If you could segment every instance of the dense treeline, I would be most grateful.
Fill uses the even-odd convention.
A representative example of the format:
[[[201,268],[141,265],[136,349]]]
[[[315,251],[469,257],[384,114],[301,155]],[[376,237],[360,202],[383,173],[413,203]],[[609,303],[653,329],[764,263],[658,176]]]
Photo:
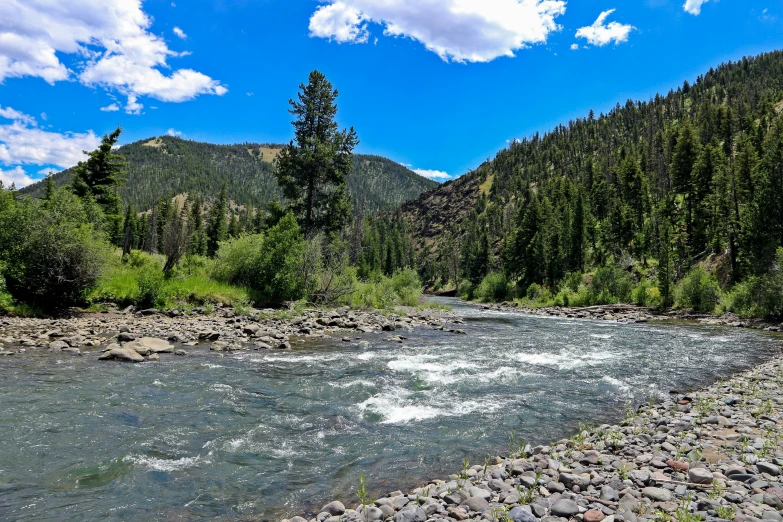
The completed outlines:
[[[138,211],[148,211],[160,197],[187,193],[193,197],[199,197],[209,205],[224,185],[229,199],[244,208],[265,208],[270,201],[281,201],[282,194],[274,176],[274,160],[281,149],[280,145],[247,143],[232,145],[220,145],[197,142],[169,136],[164,136],[154,139],[144,140],[119,147],[116,152],[124,157],[127,164],[125,175],[128,182],[119,188],[119,194],[123,201]],[[437,185],[434,181],[419,176],[405,167],[385,158],[369,155],[354,155],[353,170],[348,179],[347,191],[357,208],[361,206],[370,212],[391,210]],[[52,177],[58,186],[70,185],[73,172],[69,169]],[[21,189],[21,193],[40,197],[43,193],[43,183]]]
[[[353,148],[358,142],[354,129],[340,131],[334,121],[337,93],[322,74],[314,70],[307,85],[301,85],[300,102],[292,102],[296,139],[275,154],[272,174],[285,198],[283,203],[271,200],[261,209],[250,203],[240,206],[230,199],[230,180],[224,182],[207,201],[196,194],[167,195],[165,184],[147,211],[138,214],[132,202],[124,207],[121,194],[129,189],[131,161],[121,153],[134,148],[115,148],[122,129],[105,136],[98,148],[64,176],[46,178],[37,199],[0,185],[0,312],[50,311],[72,306],[106,302],[143,307],[206,306],[222,301],[244,311],[252,302],[261,305],[300,301],[379,308],[418,304],[422,288],[414,267],[413,246],[400,217],[373,217],[362,202],[354,212],[347,191],[351,178],[356,178]],[[384,164],[382,157],[359,160]]]
[[[516,142],[471,174],[492,184],[487,196],[480,196],[474,212],[438,241],[437,253],[428,260],[441,282],[466,280],[465,288],[476,288],[488,274],[510,281],[515,294],[525,296],[531,286],[547,288],[554,295],[569,287],[590,286],[588,278],[579,283],[573,275],[605,268],[617,268],[616,277],[628,273],[636,286],[642,279],[655,283],[656,302],[665,306],[675,302],[675,286],[695,268],[709,262],[724,290],[738,284],[757,284],[758,278],[767,278],[777,269],[776,252],[783,242],[783,53],[777,52],[726,64],[675,90],[646,102],[619,104],[607,114],[572,121],[542,136],[538,135]]]

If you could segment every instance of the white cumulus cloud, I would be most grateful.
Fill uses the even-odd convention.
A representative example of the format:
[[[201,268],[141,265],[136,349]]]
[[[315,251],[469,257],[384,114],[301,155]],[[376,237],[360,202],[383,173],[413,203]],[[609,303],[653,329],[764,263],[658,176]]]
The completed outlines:
[[[182,29],[178,27],[174,27],[173,30],[174,34],[178,37],[182,39],[187,39],[187,35]]]
[[[41,78],[51,84],[75,78],[84,84],[118,91],[129,98],[146,96],[169,102],[182,102],[203,94],[224,95],[228,90],[218,81],[192,69],[172,69],[167,60],[183,55],[170,50],[164,40],[149,31],[153,21],[142,9],[141,0],[103,0],[97,9],[95,0],[1,0],[0,5],[0,82],[7,78],[32,76]],[[72,61],[68,66],[60,58],[66,56]],[[132,107],[128,112],[139,112]]]
[[[546,42],[549,34],[560,29],[555,19],[566,12],[566,2],[562,0],[490,0],[480,2],[469,0],[327,0],[327,4],[319,7],[310,18],[310,35],[343,43],[364,43],[368,41],[371,24],[381,24],[385,36],[410,38],[417,41],[446,61],[467,62],[488,62],[502,56],[514,57],[515,51]]]
[[[166,135],[174,137],[178,137],[182,136],[182,132],[180,131],[178,131],[172,128],[169,128]]]
[[[103,107],[102,107],[98,110],[105,112],[115,112],[120,110],[119,106],[115,103],[113,103],[107,106]]]
[[[708,2],[710,0],[686,0],[685,4],[683,5],[683,9],[687,12],[695,16],[700,15],[702,5]]]
[[[621,44],[619,43],[627,42],[630,32],[636,28],[632,25],[622,24],[613,21],[607,24],[606,20],[616,9],[611,9],[601,13],[592,25],[580,28],[576,33],[576,37],[586,39],[590,44],[598,46],[604,46],[610,43]]]
[[[73,166],[85,157],[82,151],[95,149],[100,143],[100,138],[91,131],[84,133],[59,133],[46,131],[38,127],[36,120],[9,107],[5,108],[0,107],[0,118],[11,122],[0,121],[0,165],[12,166],[29,165],[38,165],[42,166],[53,165],[64,169]]]
[[[0,181],[4,187],[8,188],[13,184],[18,189],[22,188],[35,182],[36,181],[27,174],[22,167],[18,166],[13,169],[5,171],[0,168]]]
[[[448,173],[441,171],[436,170],[418,169],[413,169],[413,173],[414,172],[421,176],[426,178],[436,180],[445,179],[449,179],[452,177]]]

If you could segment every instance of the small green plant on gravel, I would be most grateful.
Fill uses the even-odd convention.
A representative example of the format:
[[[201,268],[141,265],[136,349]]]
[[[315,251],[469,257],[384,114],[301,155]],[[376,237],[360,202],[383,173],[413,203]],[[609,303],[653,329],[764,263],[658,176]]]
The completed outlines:
[[[778,444],[777,437],[773,438],[766,438],[763,445],[762,449],[758,451],[758,456],[762,458],[767,458],[773,455],[773,454],[776,449]]]
[[[245,298],[242,298],[236,301],[233,306],[233,310],[234,314],[241,317],[245,317],[250,315],[251,308],[249,299]]]
[[[463,461],[463,469],[458,475],[459,478],[465,480],[469,479],[469,476],[468,471],[470,467],[470,464],[469,459],[465,458]]]
[[[624,404],[624,421],[629,423],[634,420],[637,416],[637,412],[629,401]]]
[[[214,303],[210,302],[206,302],[203,306],[203,310],[204,314],[208,315],[212,315],[215,311],[215,307]]]
[[[653,518],[654,522],[671,522],[671,516],[664,511],[662,510],[657,510],[653,516]]]
[[[769,399],[762,403],[762,404],[755,412],[754,416],[758,417],[763,416],[770,416],[775,413],[774,406],[771,400]]]
[[[716,508],[715,507],[715,512],[718,517],[725,520],[734,520],[736,513],[736,508],[728,506],[721,506]]]
[[[507,513],[511,506],[504,506],[500,507],[497,507],[490,510],[490,517],[492,521],[499,522],[508,522],[509,520]]]
[[[676,452],[674,456],[674,460],[676,461],[680,461],[686,456],[686,452],[687,452],[686,448],[680,447]]]
[[[625,480],[629,479],[629,470],[627,466],[623,465],[618,469],[618,474],[621,480]]]
[[[714,410],[716,406],[714,399],[710,398],[702,398],[697,401],[695,406],[698,413],[700,417],[706,416]]]
[[[701,522],[702,518],[701,516],[690,512],[691,497],[690,492],[688,495],[682,498],[680,505],[675,512],[675,517],[678,522]]]
[[[519,484],[516,487],[519,497],[519,502],[524,505],[528,505],[534,502],[536,498],[536,494],[535,487],[529,488],[522,488]]]
[[[695,448],[689,452],[687,456],[689,462],[694,463],[692,462],[697,462],[701,461],[703,457],[702,452],[700,448]]]
[[[709,494],[709,498],[713,500],[717,500],[721,499],[726,489],[718,480],[714,480],[712,484],[712,488]]]
[[[368,520],[369,518],[366,507],[374,503],[374,500],[370,498],[369,494],[367,490],[366,485],[365,474],[361,472],[359,479],[359,487],[357,491],[357,496],[362,506],[362,510],[365,515]]]
[[[645,518],[648,513],[650,508],[650,506],[644,502],[640,502],[633,510],[634,513],[639,517]]]

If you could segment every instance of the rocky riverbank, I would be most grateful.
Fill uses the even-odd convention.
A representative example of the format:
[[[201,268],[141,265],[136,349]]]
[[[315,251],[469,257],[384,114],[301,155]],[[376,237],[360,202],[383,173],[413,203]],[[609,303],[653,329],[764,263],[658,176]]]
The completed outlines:
[[[705,325],[725,326],[756,329],[775,332],[783,331],[783,325],[759,319],[743,319],[733,314],[728,314],[720,316],[677,310],[663,312],[650,308],[624,304],[595,306],[578,308],[555,307],[526,308],[507,302],[481,305],[486,309],[504,311],[519,312],[531,315],[578,319],[604,320],[631,323],[671,320],[695,321]]]
[[[316,517],[292,517],[288,522],[392,521],[397,522],[454,521],[473,520],[527,522],[643,522],[690,522],[728,520],[738,522],[761,520],[783,521],[783,454],[781,424],[783,420],[783,359],[779,358],[692,394],[673,392],[665,402],[627,411],[625,420],[620,425],[584,426],[573,438],[535,447],[514,442],[510,455],[496,457],[479,466],[466,464],[461,472],[444,480],[436,480],[407,494],[397,491],[377,500],[349,509],[337,500],[326,505]]]
[[[130,310],[103,313],[77,314],[69,318],[55,319],[0,318],[0,356],[8,356],[34,349],[75,356],[94,355],[104,360],[120,360],[134,362],[159,359],[160,354],[187,355],[188,346],[207,345],[214,352],[233,352],[249,350],[290,349],[293,343],[331,336],[352,342],[357,335],[377,333],[387,335],[390,340],[404,343],[403,331],[419,327],[440,329],[460,333],[454,327],[462,322],[453,313],[432,309],[400,309],[390,314],[343,309],[294,311],[252,310],[246,315],[238,315],[230,308],[218,308],[210,313],[199,311],[187,314],[177,311],[146,310],[137,312]]]

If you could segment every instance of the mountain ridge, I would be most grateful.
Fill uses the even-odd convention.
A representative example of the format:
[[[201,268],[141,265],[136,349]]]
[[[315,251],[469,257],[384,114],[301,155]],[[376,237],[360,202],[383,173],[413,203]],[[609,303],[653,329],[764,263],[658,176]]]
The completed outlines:
[[[156,199],[186,193],[196,194],[208,199],[215,197],[225,181],[228,198],[239,204],[249,203],[255,207],[262,207],[269,202],[280,199],[281,194],[273,174],[273,160],[283,145],[251,142],[223,145],[195,141],[169,136],[159,136],[140,140],[117,147],[117,153],[123,155],[128,164],[126,185],[120,189],[120,195],[126,203],[132,203],[137,210],[149,209]],[[348,191],[357,207],[369,212],[395,210],[403,203],[437,186],[437,182],[420,176],[406,167],[390,159],[374,155],[354,154],[354,171],[348,179]],[[70,183],[72,169],[67,169],[51,176],[58,186]],[[21,189],[19,193],[42,196],[44,185],[42,181]]]

